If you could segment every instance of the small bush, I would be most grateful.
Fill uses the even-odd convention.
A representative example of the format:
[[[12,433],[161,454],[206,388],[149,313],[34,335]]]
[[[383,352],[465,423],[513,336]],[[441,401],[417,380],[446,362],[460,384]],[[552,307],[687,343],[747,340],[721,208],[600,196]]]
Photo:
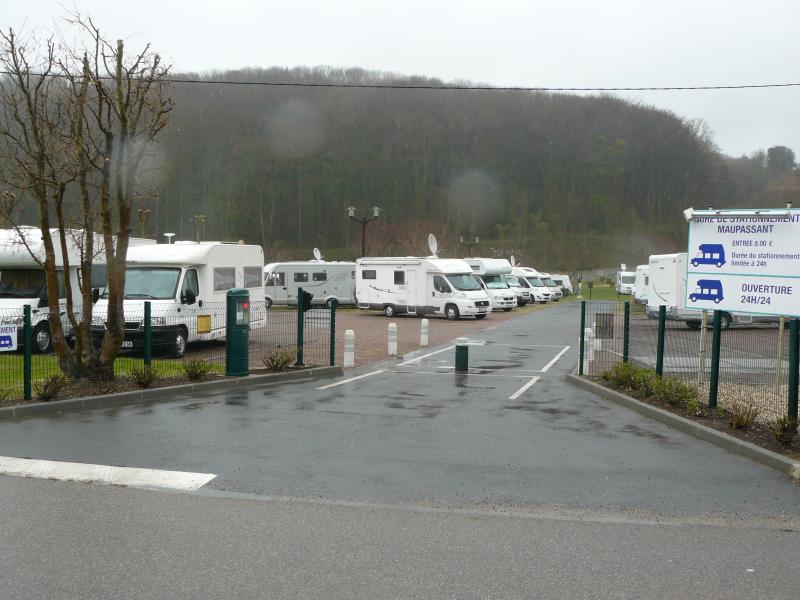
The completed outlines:
[[[638,374],[642,369],[629,362],[625,363],[619,362],[614,364],[611,369],[602,373],[601,378],[605,381],[610,382],[620,387],[630,389],[635,389],[635,385]]]
[[[672,406],[685,406],[692,402],[697,402],[699,398],[698,389],[694,386],[689,385],[673,377],[666,377],[661,379],[655,388],[653,396],[656,400],[667,403]]]
[[[288,350],[280,350],[263,357],[262,361],[267,370],[279,372],[287,369],[295,359],[295,352]]]
[[[650,397],[654,395],[661,384],[661,380],[655,372],[655,371],[647,369],[639,369],[639,371],[634,378],[634,389],[635,389],[646,397]]]
[[[698,398],[692,398],[686,402],[686,406],[685,407],[688,413],[694,416],[703,418],[707,416],[707,411],[705,406],[701,405]]]
[[[136,365],[131,368],[129,374],[136,386],[140,388],[149,388],[153,383],[159,379],[160,375],[156,367],[143,365],[141,366]]]
[[[66,384],[66,380],[64,376],[60,375],[54,375],[42,381],[33,383],[33,389],[36,400],[40,402],[48,402],[56,399],[59,394]]]
[[[781,416],[781,417],[771,422],[769,426],[776,440],[780,443],[787,446],[791,445],[798,436],[798,423],[797,421],[786,416]]]
[[[745,429],[751,425],[756,419],[760,413],[760,409],[757,405],[740,401],[736,401],[731,403],[728,409],[730,426],[735,429]]]
[[[184,375],[191,381],[199,381],[213,370],[213,366],[210,362],[200,359],[192,359],[182,362],[181,367]]]

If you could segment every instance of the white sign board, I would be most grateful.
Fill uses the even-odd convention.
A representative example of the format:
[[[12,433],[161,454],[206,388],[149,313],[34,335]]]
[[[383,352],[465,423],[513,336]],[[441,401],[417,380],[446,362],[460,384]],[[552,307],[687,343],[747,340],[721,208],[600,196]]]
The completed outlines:
[[[0,325],[0,351],[17,351],[17,325]]]
[[[726,310],[731,312],[770,315],[800,316],[800,210],[790,210],[782,216],[708,216],[690,221],[687,266],[686,309]]]

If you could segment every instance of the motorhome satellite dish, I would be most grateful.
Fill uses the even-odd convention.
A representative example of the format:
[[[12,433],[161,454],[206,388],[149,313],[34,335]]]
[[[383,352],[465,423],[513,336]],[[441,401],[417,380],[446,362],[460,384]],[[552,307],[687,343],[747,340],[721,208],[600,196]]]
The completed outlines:
[[[318,261],[322,260],[322,256],[320,250],[316,247],[314,248],[313,249],[313,254],[314,258]]]
[[[517,267],[514,255],[511,255],[510,260],[511,266],[513,267]]]
[[[621,266],[621,270],[623,271],[627,271],[627,267],[625,263],[622,263]]]
[[[438,250],[438,243],[436,238],[434,234],[429,234],[428,239],[428,245],[432,255],[436,257]]]

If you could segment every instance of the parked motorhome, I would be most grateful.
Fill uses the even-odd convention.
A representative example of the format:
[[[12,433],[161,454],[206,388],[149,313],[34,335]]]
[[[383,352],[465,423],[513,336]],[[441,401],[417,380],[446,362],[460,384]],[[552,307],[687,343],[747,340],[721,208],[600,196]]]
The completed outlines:
[[[264,267],[265,279],[265,299],[268,307],[272,305],[296,305],[299,287],[313,295],[312,304],[326,304],[330,306],[334,300],[340,305],[353,305],[355,301],[355,277],[356,263],[350,262],[312,260],[269,263]]]
[[[124,306],[125,318],[125,336],[122,349],[136,349],[142,347],[144,340],[143,318],[145,301],[151,301],[153,346],[166,349],[172,356],[183,357],[188,343],[203,340],[219,340],[225,338],[226,314],[226,294],[230,288],[247,288],[252,302],[264,298],[263,275],[263,251],[260,246],[218,242],[179,242],[171,244],[134,247],[128,250]],[[95,306],[92,330],[96,343],[100,342],[106,330],[107,301],[104,294]],[[263,324],[263,316],[260,320],[251,315],[251,329]]]
[[[512,275],[517,277],[521,285],[526,286],[530,293],[532,302],[545,303],[549,302],[551,298],[549,289],[544,284],[538,276],[539,274],[534,269],[527,267],[512,267]]]
[[[563,293],[559,285],[556,284],[549,273],[540,273],[539,277],[548,289],[551,295],[551,300],[555,301],[559,301],[563,297]]]
[[[568,275],[560,274],[552,274],[551,278],[555,284],[561,288],[562,293],[563,297],[574,293],[571,281]]]
[[[510,311],[517,306],[517,299],[515,291],[511,289],[504,276],[511,274],[512,267],[509,261],[505,259],[483,258],[470,258],[463,259],[470,265],[473,274],[479,278],[490,299],[492,310]]]
[[[531,297],[529,288],[521,283],[515,275],[504,275],[505,278],[510,288],[515,294],[517,301],[517,307],[525,306],[531,302]]]
[[[616,285],[615,287],[618,294],[631,295],[634,293],[635,283],[635,272],[624,270],[619,270],[616,275]]]
[[[462,316],[473,316],[477,319],[483,319],[490,311],[489,297],[473,274],[471,267],[466,262],[456,259],[449,259],[409,257],[372,257],[356,260],[356,290],[357,306],[361,309],[382,311],[388,318],[397,314],[412,314],[417,315],[442,314],[452,321]]]
[[[49,316],[47,287],[45,279],[45,272],[41,265],[45,257],[45,251],[41,230],[34,227],[21,227],[17,229],[0,229],[0,324],[18,325],[18,340],[22,340],[23,311],[25,305],[31,305],[31,321],[33,329],[33,349],[38,352],[46,352],[52,349],[52,338],[48,321]],[[82,254],[81,249],[82,231],[67,231],[65,237],[67,250],[66,261],[62,252],[61,237],[58,229],[53,229],[49,231],[53,238],[57,276],[59,280],[59,308],[67,337],[72,333],[66,317],[66,280],[71,284],[73,304],[78,311],[82,305],[79,277]],[[97,256],[93,259],[97,262],[91,276],[91,285],[99,291],[105,286],[105,274],[102,236],[96,234],[94,240]],[[65,262],[70,265],[65,273]]]
[[[637,265],[635,272],[635,281],[633,298],[635,303],[646,305],[647,303],[649,280],[649,264],[645,264],[641,265]]]

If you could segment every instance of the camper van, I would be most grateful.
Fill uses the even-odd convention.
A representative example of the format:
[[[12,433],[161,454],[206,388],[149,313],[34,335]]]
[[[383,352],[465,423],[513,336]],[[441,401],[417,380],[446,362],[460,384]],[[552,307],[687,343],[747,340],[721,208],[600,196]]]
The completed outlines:
[[[635,281],[633,299],[634,297],[634,303],[646,305],[647,303],[649,280],[649,264],[644,264],[642,265],[637,265],[635,272]]]
[[[543,304],[549,302],[551,298],[549,290],[541,280],[537,271],[528,267],[517,267],[512,267],[512,275],[517,277],[521,285],[526,285],[531,295],[531,302],[537,302]]]
[[[515,275],[505,275],[506,282],[508,283],[509,287],[515,294],[517,301],[517,306],[521,307],[531,303],[531,298],[530,291],[527,285],[521,283]]]
[[[31,305],[31,322],[33,329],[33,349],[38,352],[49,352],[52,348],[52,339],[48,322],[49,314],[45,273],[40,263],[46,256],[40,228],[21,227],[17,229],[0,230],[0,324],[18,326],[18,339],[22,341],[23,310],[25,305]],[[82,305],[82,301],[79,283],[79,269],[82,255],[81,248],[82,231],[66,231],[67,261],[70,268],[65,272],[59,229],[51,229],[55,251],[55,258],[60,291],[59,308],[67,337],[71,337],[71,330],[66,317],[66,280],[70,280],[74,306],[78,310]],[[98,264],[93,268],[91,285],[99,290],[105,286],[105,265]],[[94,242],[98,254],[94,261],[104,261],[102,236],[96,234]]]
[[[551,278],[555,284],[561,288],[562,293],[563,297],[574,293],[571,281],[569,276],[561,274],[552,274]]]
[[[492,310],[510,311],[517,306],[517,299],[515,291],[511,289],[504,276],[511,274],[512,267],[509,261],[505,259],[483,258],[468,258],[464,259],[470,266],[474,275],[478,277],[489,297]]]
[[[265,279],[265,296],[266,306],[277,305],[296,305],[299,287],[313,295],[312,304],[326,304],[330,307],[335,300],[339,305],[353,305],[355,301],[355,276],[356,264],[351,262],[312,260],[310,261],[301,261],[270,263],[264,267]]]
[[[559,301],[563,297],[563,293],[560,287],[553,280],[550,274],[546,273],[539,273],[539,277],[548,289],[550,292],[552,302],[553,301]]]
[[[263,251],[260,246],[218,242],[179,242],[167,245],[163,244],[130,248],[126,259],[127,269],[124,304],[125,320],[125,337],[122,349],[140,349],[144,342],[143,314],[145,301],[151,301],[152,337],[154,346],[166,348],[173,357],[183,357],[187,344],[201,340],[220,340],[225,338],[226,318],[226,295],[230,288],[245,288],[249,290],[251,300],[259,300],[264,297],[263,276]],[[95,306],[92,327],[95,343],[99,344],[106,331],[107,295],[103,294]],[[260,320],[251,314],[250,328],[263,326],[263,315]]]
[[[631,295],[634,293],[635,283],[635,272],[624,270],[619,270],[616,275],[616,290],[618,294]]]
[[[441,259],[434,256],[429,258],[409,257],[376,257],[357,259],[356,264],[356,290],[357,306],[361,309],[382,311],[388,318],[398,314],[412,314],[417,315],[442,314],[452,321],[462,316],[473,316],[477,319],[483,319],[490,311],[489,297],[473,274],[470,265],[459,259]]]

